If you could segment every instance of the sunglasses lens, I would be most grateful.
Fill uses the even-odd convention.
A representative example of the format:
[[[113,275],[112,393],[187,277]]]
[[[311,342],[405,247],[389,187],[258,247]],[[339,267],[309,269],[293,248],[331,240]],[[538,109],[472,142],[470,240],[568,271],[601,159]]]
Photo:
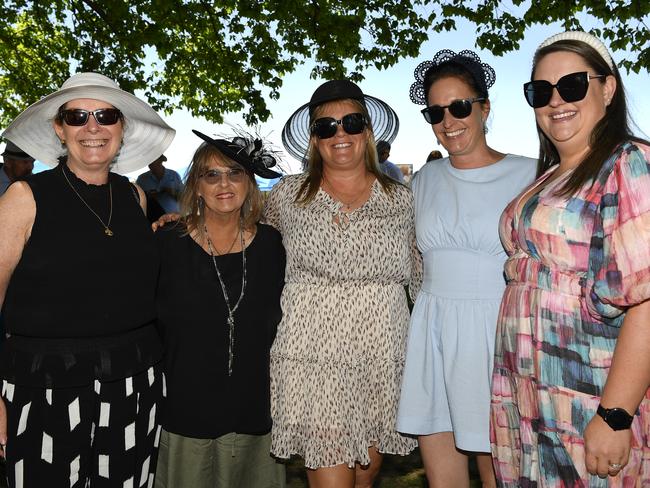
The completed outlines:
[[[524,91],[526,99],[529,105],[534,108],[539,108],[547,105],[552,97],[553,86],[548,81],[542,80],[536,80],[524,84]]]
[[[315,120],[312,126],[312,134],[316,135],[319,139],[325,139],[333,137],[336,133],[337,129],[337,123],[335,119],[330,117],[326,117]]]
[[[82,126],[86,124],[89,116],[89,112],[82,110],[67,110],[62,112],[63,116],[63,119],[67,125],[74,126]]]
[[[434,125],[439,123],[443,120],[444,116],[444,108],[437,105],[429,107],[421,111],[427,123]]]
[[[581,72],[577,73],[574,73],[564,76],[558,80],[557,87],[559,93],[563,100],[567,102],[573,102],[581,100],[585,98],[588,88],[588,76],[586,72]]]
[[[343,128],[345,132],[351,135],[354,135],[362,133],[365,127],[365,120],[364,116],[360,113],[353,113],[346,115],[341,119]]]
[[[458,119],[462,119],[467,117],[471,114],[472,110],[472,102],[469,100],[456,100],[449,105],[448,109],[452,116]]]
[[[102,109],[94,111],[94,116],[98,124],[103,125],[113,125],[117,123],[120,119],[121,113],[118,109]]]
[[[245,176],[245,170],[237,168],[232,169],[227,171],[211,170],[206,171],[202,176],[206,183],[212,185],[220,183],[224,174],[228,181],[234,183],[239,183],[243,181]]]

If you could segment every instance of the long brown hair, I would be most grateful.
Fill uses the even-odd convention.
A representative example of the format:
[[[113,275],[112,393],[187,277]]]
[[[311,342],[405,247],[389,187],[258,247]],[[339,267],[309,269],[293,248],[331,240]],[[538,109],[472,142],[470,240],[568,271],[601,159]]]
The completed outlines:
[[[244,229],[252,231],[261,218],[263,209],[263,198],[255,180],[254,175],[236,162],[225,156],[214,146],[204,142],[199,146],[194,155],[190,166],[187,171],[185,186],[180,198],[180,206],[183,222],[187,228],[187,233],[197,232],[200,239],[204,239],[205,212],[201,200],[198,196],[198,188],[201,177],[212,161],[216,160],[228,167],[243,169],[249,177],[247,194],[241,209]]]
[[[589,141],[589,151],[564,184],[557,191],[558,195],[568,197],[574,194],[586,184],[594,182],[603,164],[620,144],[626,140],[639,140],[631,134],[629,117],[623,83],[617,68],[611,69],[607,63],[594,48],[583,42],[574,40],[562,40],[540,49],[534,55],[531,77],[533,81],[536,68],[540,60],[550,53],[561,52],[569,52],[579,55],[595,73],[601,75],[614,76],[616,83],[614,95],[606,109],[605,115],[596,124],[591,133]],[[537,123],[537,131],[540,143],[540,148],[537,173],[538,177],[552,166],[560,162],[559,152]],[[599,78],[593,81],[605,84],[605,78]]]
[[[318,151],[316,141],[316,136],[312,135],[309,142],[307,161],[304,166],[307,177],[301,186],[296,196],[295,202],[301,205],[305,205],[309,203],[313,200],[319,189],[323,176],[323,162],[322,157]],[[350,102],[362,113],[368,122],[366,129],[369,133],[368,141],[366,145],[364,158],[367,171],[373,174],[380,184],[383,190],[390,193],[395,186],[400,184],[383,173],[379,166],[376,144],[369,115],[365,105],[359,101],[354,99],[343,99],[339,102]],[[336,101],[326,103],[315,108],[311,117],[310,123],[322,115],[328,103],[336,103]]]

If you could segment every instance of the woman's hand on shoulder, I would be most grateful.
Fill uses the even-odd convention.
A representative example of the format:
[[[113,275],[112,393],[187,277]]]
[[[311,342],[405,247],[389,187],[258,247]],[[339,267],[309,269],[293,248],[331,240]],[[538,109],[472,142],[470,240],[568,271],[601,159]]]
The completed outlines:
[[[176,222],[176,221],[180,220],[181,216],[179,213],[168,213],[163,215],[156,221],[152,223],[152,229],[154,232],[168,223]]]

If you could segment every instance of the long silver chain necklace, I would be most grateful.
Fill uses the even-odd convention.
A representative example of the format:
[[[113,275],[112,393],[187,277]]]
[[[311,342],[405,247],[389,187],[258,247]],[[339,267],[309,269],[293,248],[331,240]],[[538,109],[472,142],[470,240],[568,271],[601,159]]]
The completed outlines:
[[[239,230],[242,253],[242,282],[240,295],[235,305],[231,308],[230,299],[225,284],[216,262],[215,252],[205,224],[204,229],[210,254],[221,288],[228,313],[227,321],[229,332],[229,348],[228,375],[231,376],[234,357],[234,330],[235,326],[234,315],[240,304],[244,295],[247,281],[246,266],[246,252],[244,244],[243,226],[241,220]]]
[[[101,218],[92,208],[79,193],[73,185],[69,179],[64,168],[65,164],[61,164],[61,169],[65,179],[70,187],[77,196],[81,201],[94,215],[99,221],[104,228],[104,232],[106,236],[111,237],[115,234],[113,232],[110,228],[112,217],[113,209],[112,186],[109,180],[109,216],[106,224]]]

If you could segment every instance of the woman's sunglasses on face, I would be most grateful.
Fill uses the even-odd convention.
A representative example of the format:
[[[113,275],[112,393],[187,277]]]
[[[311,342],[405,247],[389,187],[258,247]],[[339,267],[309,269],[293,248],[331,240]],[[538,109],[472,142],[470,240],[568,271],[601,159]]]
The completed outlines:
[[[325,117],[317,119],[312,123],[311,130],[311,134],[316,136],[320,139],[327,139],[333,137],[336,133],[339,125],[341,125],[343,129],[347,134],[354,135],[361,134],[367,125],[365,116],[361,113],[350,113],[338,120],[331,117]]]
[[[569,103],[579,101],[585,98],[589,87],[589,81],[593,79],[606,77],[608,75],[590,75],[586,72],[578,72],[564,75],[554,85],[545,80],[537,80],[526,83],[523,86],[526,99],[529,105],[533,108],[540,108],[548,105],[552,97],[553,89],[556,88],[560,96],[564,101]]]
[[[232,168],[232,169],[224,171],[213,169],[208,170],[199,176],[203,178],[206,183],[212,185],[220,183],[222,181],[222,177],[226,176],[226,180],[232,183],[241,183],[245,178],[246,174],[245,170],[238,168]]]
[[[99,109],[91,111],[80,109],[61,110],[58,115],[59,120],[63,121],[70,126],[82,126],[86,125],[91,114],[95,119],[98,125],[113,125],[122,119],[122,114],[119,109],[111,108],[107,108],[105,109]]]
[[[444,118],[444,110],[447,109],[452,116],[457,119],[463,119],[469,116],[472,111],[473,103],[485,101],[485,97],[478,97],[467,99],[455,100],[450,104],[445,106],[435,105],[422,109],[421,112],[428,123],[434,125],[440,123]]]

